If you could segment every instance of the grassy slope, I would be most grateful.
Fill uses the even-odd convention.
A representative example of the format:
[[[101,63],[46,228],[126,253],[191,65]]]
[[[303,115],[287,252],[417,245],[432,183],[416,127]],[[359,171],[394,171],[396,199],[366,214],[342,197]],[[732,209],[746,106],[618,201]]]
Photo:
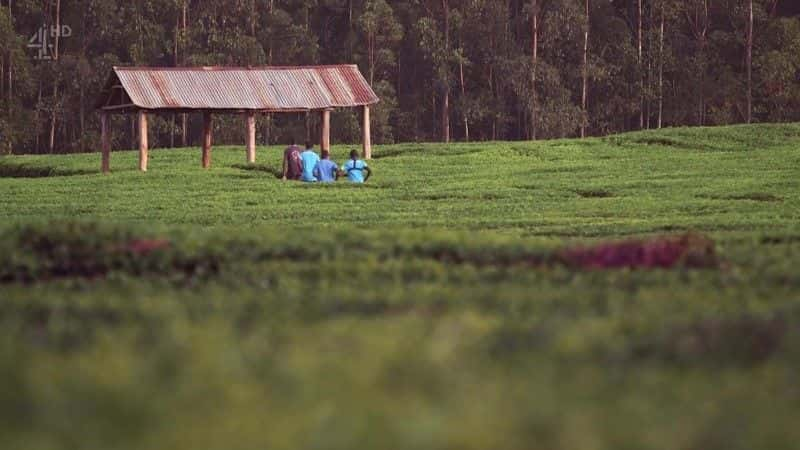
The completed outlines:
[[[153,448],[196,449],[306,448],[703,449],[797,448],[800,395],[796,383],[800,364],[800,238],[800,124],[649,132],[595,140],[518,143],[388,146],[377,149],[375,182],[367,186],[311,186],[280,182],[266,172],[240,169],[243,149],[216,149],[214,170],[201,171],[198,150],[153,151],[149,174],[134,172],[136,153],[120,151],[112,156],[113,175],[84,174],[35,178],[0,178],[0,207],[9,225],[0,240],[0,275],[54,261],[93,259],[92,251],[125,242],[133,235],[167,237],[173,246],[146,264],[127,261],[103,278],[68,277],[39,283],[0,283],[0,429],[6,448]],[[463,255],[535,256],[571,240],[696,229],[715,237],[725,265],[719,270],[684,270],[583,272],[566,269],[444,263],[433,256],[442,250]],[[64,171],[95,171],[97,155],[3,158],[6,175],[21,163]],[[260,149],[263,170],[279,164],[279,149]],[[77,218],[106,225],[62,225]]]
[[[706,231],[781,232],[797,230],[800,185],[798,180],[800,124],[715,129],[684,129],[627,135],[606,139],[528,143],[400,145],[377,148],[374,183],[361,189],[346,185],[326,187],[282,183],[262,172],[232,167],[242,163],[243,148],[215,148],[213,170],[199,169],[199,150],[151,151],[150,173],[143,175],[135,171],[136,152],[119,152],[112,155],[113,176],[85,175],[27,180],[0,178],[0,207],[11,221],[89,217],[125,223],[256,226],[261,224],[303,226],[357,225],[363,228],[418,226],[501,230],[520,235],[578,236],[613,235],[691,228]],[[14,163],[51,166],[66,170],[97,170],[100,156],[94,155],[9,158]],[[258,149],[262,169],[280,165],[279,148]],[[780,202],[747,201],[748,194],[774,195]],[[611,198],[582,198],[579,192],[607,191]],[[337,146],[333,154],[340,162],[347,149]]]

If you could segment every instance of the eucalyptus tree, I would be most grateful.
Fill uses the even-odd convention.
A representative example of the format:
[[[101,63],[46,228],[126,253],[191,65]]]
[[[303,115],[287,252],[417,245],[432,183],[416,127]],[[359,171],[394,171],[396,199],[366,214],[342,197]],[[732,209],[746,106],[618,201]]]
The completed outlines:
[[[451,45],[451,9],[451,0],[429,0],[423,3],[425,7],[425,15],[416,22],[415,32],[419,39],[419,47],[424,59],[431,64],[435,78],[435,89],[439,94],[441,103],[440,126],[440,139],[444,142],[450,142],[450,93],[453,83],[453,64],[457,56]]]

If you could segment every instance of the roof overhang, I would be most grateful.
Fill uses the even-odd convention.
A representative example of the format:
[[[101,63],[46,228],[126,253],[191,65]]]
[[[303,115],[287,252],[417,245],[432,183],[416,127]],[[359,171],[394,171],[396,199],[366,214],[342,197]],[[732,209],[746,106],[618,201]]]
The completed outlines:
[[[160,67],[114,67],[96,103],[96,108],[113,113],[129,113],[141,110],[160,112],[181,112],[212,111],[230,113],[253,112],[299,112],[363,106],[377,103],[379,99],[355,65],[336,65],[332,66],[262,67],[186,67],[170,68]]]

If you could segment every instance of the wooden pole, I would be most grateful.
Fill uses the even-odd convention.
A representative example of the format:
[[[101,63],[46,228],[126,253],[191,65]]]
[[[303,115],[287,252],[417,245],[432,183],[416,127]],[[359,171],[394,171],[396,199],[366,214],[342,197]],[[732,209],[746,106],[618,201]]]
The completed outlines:
[[[330,110],[324,110],[320,113],[322,118],[320,128],[321,132],[320,145],[320,151],[330,150]]]
[[[101,114],[101,150],[102,154],[101,161],[101,169],[102,173],[110,173],[110,148],[109,119],[109,114],[104,111]]]
[[[211,160],[212,132],[212,118],[210,112],[203,112],[203,130],[202,153],[202,167],[206,169],[210,168]]]
[[[246,143],[246,155],[248,163],[255,163],[256,159],[256,151],[255,147],[256,143],[256,127],[255,112],[248,112],[246,118],[246,126],[247,130]]]
[[[148,157],[148,136],[147,115],[145,111],[140,110],[138,113],[139,135],[139,167],[140,171],[145,172],[147,171]]]
[[[362,127],[363,137],[362,141],[363,145],[363,157],[367,160],[371,159],[371,141],[370,118],[370,109],[368,105],[363,106],[363,122]]]

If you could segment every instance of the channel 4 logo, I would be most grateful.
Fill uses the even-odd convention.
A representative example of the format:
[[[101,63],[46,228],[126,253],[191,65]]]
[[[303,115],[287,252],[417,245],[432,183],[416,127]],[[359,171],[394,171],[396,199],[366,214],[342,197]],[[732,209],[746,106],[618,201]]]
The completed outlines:
[[[66,38],[72,36],[72,29],[67,25],[61,25],[60,27],[52,26],[42,26],[33,34],[29,40],[27,47],[38,49],[37,54],[34,58],[37,60],[49,60],[53,59],[53,50],[54,44],[52,43],[55,38]]]

